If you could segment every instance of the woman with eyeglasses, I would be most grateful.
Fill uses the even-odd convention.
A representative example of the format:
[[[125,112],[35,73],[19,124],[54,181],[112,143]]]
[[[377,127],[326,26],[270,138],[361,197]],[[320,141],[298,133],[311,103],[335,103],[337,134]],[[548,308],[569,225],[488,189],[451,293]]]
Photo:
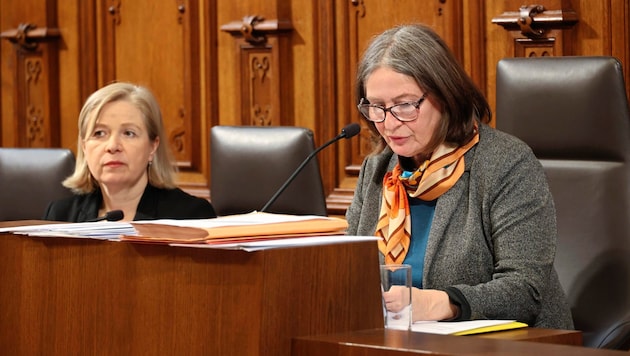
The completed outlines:
[[[516,138],[489,127],[491,111],[486,100],[443,41],[434,31],[423,25],[404,25],[387,30],[372,40],[359,63],[356,82],[358,109],[373,135],[374,151],[363,161],[352,204],[347,211],[348,235],[378,235],[381,264],[408,264],[412,266],[412,320],[454,320],[499,319],[516,320],[535,327],[573,329],[573,323],[569,307],[553,266],[557,233],[554,203],[541,165],[528,146]],[[402,305],[401,294],[391,290],[382,293],[386,308],[394,311]]]

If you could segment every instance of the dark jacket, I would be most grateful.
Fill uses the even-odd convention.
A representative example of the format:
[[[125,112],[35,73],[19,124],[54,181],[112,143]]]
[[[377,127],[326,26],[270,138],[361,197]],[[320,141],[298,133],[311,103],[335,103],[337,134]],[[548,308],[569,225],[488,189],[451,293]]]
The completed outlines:
[[[191,219],[214,218],[216,214],[212,205],[205,199],[193,196],[178,188],[172,189],[162,189],[147,185],[138,205],[134,220],[171,219]],[[100,189],[91,193],[75,196],[50,203],[45,212],[43,219],[47,220],[71,222],[83,222],[97,218],[98,211],[102,204],[102,195]]]

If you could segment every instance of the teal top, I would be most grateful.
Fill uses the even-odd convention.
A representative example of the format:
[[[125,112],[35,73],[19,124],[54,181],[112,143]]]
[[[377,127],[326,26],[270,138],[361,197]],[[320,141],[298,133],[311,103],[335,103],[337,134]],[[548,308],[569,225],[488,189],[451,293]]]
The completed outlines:
[[[412,286],[422,289],[423,269],[427,243],[436,205],[437,199],[432,201],[424,201],[420,199],[408,197],[409,202],[411,219],[411,238],[409,250],[403,262],[412,266]]]

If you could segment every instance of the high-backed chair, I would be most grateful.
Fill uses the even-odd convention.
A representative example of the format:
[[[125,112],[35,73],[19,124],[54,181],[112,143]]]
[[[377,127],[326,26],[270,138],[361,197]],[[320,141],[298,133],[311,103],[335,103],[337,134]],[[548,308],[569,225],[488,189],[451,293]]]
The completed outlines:
[[[583,330],[584,346],[630,350],[630,117],[621,64],[613,57],[544,57],[540,58],[514,58],[501,60],[497,67],[497,95],[496,116],[497,128],[517,136],[529,144],[545,169],[557,210],[558,242],[555,266],[570,303],[576,329]]]
[[[308,129],[298,127],[214,126],[211,131],[211,201],[218,215],[228,215],[261,210],[275,193],[314,149],[313,133]],[[304,168],[298,176],[266,211],[269,212],[302,215],[326,215],[326,204],[317,157],[314,157]]]
[[[75,159],[73,152],[67,149],[57,148],[0,148],[0,221],[18,220],[41,219],[49,202],[72,194],[70,190],[62,186],[61,182],[74,171]]]

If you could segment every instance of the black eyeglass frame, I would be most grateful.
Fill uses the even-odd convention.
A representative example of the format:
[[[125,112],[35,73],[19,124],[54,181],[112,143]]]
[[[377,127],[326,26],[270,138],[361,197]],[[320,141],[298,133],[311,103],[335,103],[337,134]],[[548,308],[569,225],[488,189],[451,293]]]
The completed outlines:
[[[365,98],[362,98],[357,106],[357,108],[362,115],[370,122],[380,123],[385,121],[387,115],[387,111],[391,113],[393,117],[402,122],[410,122],[415,120],[418,118],[417,111],[422,103],[426,100],[428,94],[424,93],[422,97],[421,97],[416,101],[399,103],[386,108],[380,105],[374,104],[369,104]],[[404,105],[409,105],[409,104],[413,105],[416,110],[416,116],[412,119],[406,119],[398,117],[396,113],[392,109],[399,106]],[[375,120],[371,118],[362,111],[361,107],[362,108],[369,107],[381,109],[384,112],[383,119],[379,120]],[[366,101],[366,103],[363,102]]]

